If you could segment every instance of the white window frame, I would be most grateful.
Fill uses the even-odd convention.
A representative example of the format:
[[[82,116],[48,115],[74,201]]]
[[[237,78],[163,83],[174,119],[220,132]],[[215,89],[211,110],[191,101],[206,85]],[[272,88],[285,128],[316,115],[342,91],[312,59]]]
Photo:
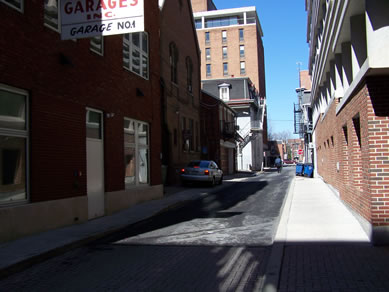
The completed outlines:
[[[223,59],[227,59],[228,57],[228,47],[227,46],[223,46],[222,49],[222,55]]]
[[[127,143],[123,140],[123,152],[127,146],[134,149],[135,153],[135,165],[134,178],[134,182],[126,182],[126,176],[124,176],[125,184],[125,189],[146,185],[150,185],[150,157],[151,159],[150,150],[150,124],[146,122],[133,119],[125,117],[123,121],[134,122],[134,143]],[[141,183],[139,178],[140,170],[140,158],[139,151],[143,149],[147,151],[148,156],[147,163],[147,183]],[[139,125],[147,125],[147,144],[145,145],[139,143]],[[123,127],[124,132],[126,132],[126,128]]]
[[[29,150],[29,145],[30,141],[29,136],[29,95],[27,91],[9,86],[4,84],[0,83],[0,89],[4,91],[9,91],[9,92],[25,96],[25,129],[23,130],[12,129],[4,128],[0,128],[0,136],[8,136],[20,138],[24,138],[26,140],[25,145],[26,149],[25,150],[25,198],[20,200],[14,201],[8,201],[1,203],[0,201],[0,206],[20,204],[24,204],[30,200],[30,184],[29,163],[29,159],[30,155]]]
[[[205,49],[206,53],[206,59],[207,61],[211,60],[211,48],[207,48]]]
[[[219,89],[219,95],[221,100],[225,101],[229,101],[229,86],[220,86]]]
[[[44,17],[43,22],[44,20],[44,26],[45,26],[59,33],[61,33],[61,22],[60,5],[60,0],[56,0],[57,2],[57,27],[55,27],[45,22],[45,3],[43,3],[44,13]]]
[[[104,56],[104,36],[98,36],[90,38],[90,50],[95,53],[101,56]],[[100,38],[101,40],[101,50],[97,49],[98,46],[94,44],[96,43],[93,41],[97,39]]]
[[[225,43],[227,42],[227,32],[228,31],[224,30],[222,32],[222,42]]]
[[[241,61],[240,64],[240,73],[241,75],[245,75],[246,74],[246,70],[245,61]]]
[[[8,6],[22,13],[24,13],[24,0],[22,0],[16,1],[20,3],[20,8],[13,5],[13,4],[6,0],[0,0],[0,3],[3,3]]]
[[[149,36],[147,32],[135,32],[137,33],[125,34],[123,36],[123,55],[125,52],[125,48],[127,48],[128,58],[128,65],[126,64],[124,54],[123,57],[123,67],[128,70],[137,75],[147,80],[149,79],[149,64],[150,62],[149,57],[150,47]],[[140,59],[139,69],[139,73],[132,70],[133,65],[133,61],[132,54],[133,50],[139,53]],[[139,33],[139,47],[134,45],[132,41],[132,36]],[[144,50],[143,45],[143,35],[147,36],[146,37],[147,43],[147,51]],[[146,76],[144,76],[143,65],[143,58],[145,58],[147,63],[146,70]]]
[[[245,46],[244,45],[240,45],[239,48],[239,53],[241,58],[245,57]]]

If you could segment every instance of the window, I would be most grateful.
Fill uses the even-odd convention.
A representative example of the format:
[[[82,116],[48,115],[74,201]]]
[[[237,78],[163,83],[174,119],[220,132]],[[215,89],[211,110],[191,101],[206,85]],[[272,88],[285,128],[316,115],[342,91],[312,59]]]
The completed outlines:
[[[184,116],[182,119],[181,129],[182,131],[182,149],[185,151],[189,151],[190,143],[190,134],[186,127],[186,119]]]
[[[87,110],[86,125],[86,129],[87,133],[86,134],[87,138],[96,139],[102,140],[102,113],[91,110]]]
[[[189,119],[189,134],[188,132],[189,138],[189,149],[190,151],[194,151],[195,150],[194,147],[194,123],[193,119]]]
[[[199,136],[199,124],[197,121],[195,125],[196,127],[196,145],[195,147],[196,151],[199,151],[199,143],[200,145]]]
[[[21,12],[23,12],[24,8],[24,0],[0,0],[0,2],[4,3],[12,7]]]
[[[221,87],[220,90],[220,98],[225,101],[228,101],[229,99],[229,88],[227,87]]]
[[[11,203],[21,201],[26,201],[28,192],[27,187],[28,133],[28,119],[27,112],[28,96],[26,92],[0,84],[0,204],[7,203]]]
[[[240,45],[240,57],[245,57],[245,46],[244,45]]]
[[[227,31],[223,30],[222,33],[222,41],[223,43],[227,42]]]
[[[208,60],[208,62],[211,58],[211,48],[206,48],[206,60]]]
[[[228,63],[223,63],[223,74],[224,76],[228,75]]]
[[[149,125],[146,123],[126,118],[124,120],[124,156],[125,172],[124,176],[126,187],[134,185],[149,184]]]
[[[58,32],[60,32],[59,5],[58,0],[44,0],[44,24]]]
[[[187,88],[188,92],[192,93],[193,88],[192,87],[193,70],[193,66],[192,61],[190,57],[187,57],[186,60],[187,78]]]
[[[245,66],[245,62],[240,62],[240,74],[242,75],[246,74]]]
[[[202,27],[202,19],[195,19],[195,28],[197,29],[201,29]]]
[[[243,24],[243,20],[242,17],[236,16],[227,16],[225,17],[221,17],[211,18],[205,19],[205,26],[206,28],[219,27],[231,26],[234,25]]]
[[[229,99],[229,91],[231,87],[231,84],[225,83],[221,83],[223,84],[218,85],[219,89],[219,97],[224,101],[228,101]],[[222,113],[220,113],[220,117],[222,117]]]
[[[176,45],[173,43],[171,43],[170,46],[170,59],[171,77],[171,82],[178,84],[177,72],[178,56],[178,51]]]
[[[206,75],[207,77],[211,76],[211,64],[206,64]]]
[[[123,66],[127,69],[136,74],[148,80],[149,75],[148,68],[149,59],[148,52],[148,37],[147,33],[143,32],[137,32],[139,33],[123,34]]]
[[[239,39],[240,41],[244,41],[244,29],[239,29]]]
[[[205,43],[208,44],[210,43],[210,33],[209,32],[205,32]]]
[[[92,51],[102,56],[104,55],[104,40],[103,36],[95,36],[97,37],[92,37],[90,40],[90,47],[91,51]]]
[[[223,59],[227,59],[228,55],[227,51],[227,47],[223,47],[222,50]]]

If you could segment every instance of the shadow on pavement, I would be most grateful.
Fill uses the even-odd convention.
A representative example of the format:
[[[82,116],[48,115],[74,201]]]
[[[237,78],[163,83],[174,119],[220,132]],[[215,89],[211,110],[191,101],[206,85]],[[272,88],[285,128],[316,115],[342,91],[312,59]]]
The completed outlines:
[[[160,214],[149,219],[130,226],[115,234],[99,240],[105,243],[117,241],[140,234],[153,231],[164,228],[169,226],[199,218],[228,218],[242,214],[241,212],[228,212],[229,209],[266,187],[268,183],[267,181],[257,181],[253,182],[244,182],[244,189],[238,181],[231,186],[220,190],[216,190],[208,195],[194,201],[189,201],[181,207]]]
[[[363,242],[326,242],[286,242],[284,247],[282,263],[278,287],[279,291],[389,291],[389,247],[379,247]]]

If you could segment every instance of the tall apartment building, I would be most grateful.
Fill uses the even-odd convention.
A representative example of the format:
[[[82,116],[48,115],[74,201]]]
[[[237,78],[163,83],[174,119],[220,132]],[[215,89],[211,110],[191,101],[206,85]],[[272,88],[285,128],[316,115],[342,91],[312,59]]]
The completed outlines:
[[[313,126],[313,140],[315,148],[315,169],[329,183],[339,190],[340,197],[355,213],[374,243],[389,243],[389,67],[389,2],[380,0],[331,1],[327,0],[307,0],[308,23],[307,38],[310,47],[309,62],[309,72],[312,77],[311,99]]]
[[[243,96],[239,105],[225,98],[229,86],[220,86],[219,97],[235,110],[238,110],[237,124],[241,125],[245,120],[246,124],[240,128],[251,131],[251,125],[255,125],[256,135],[251,135],[252,139],[248,143],[244,143],[245,149],[240,149],[238,153],[251,152],[243,154],[244,158],[251,156],[250,161],[245,161],[241,164],[244,170],[253,169],[261,169],[264,156],[263,152],[267,149],[266,95],[265,84],[264,51],[262,40],[263,32],[256,11],[256,7],[248,7],[218,10],[211,1],[192,0],[192,5],[199,44],[201,52],[201,78],[203,83],[214,80],[222,80],[238,78],[250,79],[250,90],[256,92],[252,96],[261,107],[252,107],[252,100],[246,97],[246,105]],[[251,121],[246,121],[247,116],[251,117]],[[261,125],[259,136],[258,133],[258,125]],[[241,133],[242,137],[248,133]],[[227,84],[232,84],[228,80]]]

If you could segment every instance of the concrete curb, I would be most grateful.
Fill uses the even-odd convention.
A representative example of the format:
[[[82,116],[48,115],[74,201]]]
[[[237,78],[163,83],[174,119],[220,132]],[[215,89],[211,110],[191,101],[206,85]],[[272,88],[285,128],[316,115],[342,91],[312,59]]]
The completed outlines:
[[[264,285],[262,291],[267,292],[276,292],[278,288],[279,281],[282,264],[287,232],[287,225],[293,199],[295,184],[295,177],[291,183],[288,190],[286,199],[285,199],[281,208],[281,217],[279,221],[275,238],[271,251],[268,264],[267,265],[264,280]]]

